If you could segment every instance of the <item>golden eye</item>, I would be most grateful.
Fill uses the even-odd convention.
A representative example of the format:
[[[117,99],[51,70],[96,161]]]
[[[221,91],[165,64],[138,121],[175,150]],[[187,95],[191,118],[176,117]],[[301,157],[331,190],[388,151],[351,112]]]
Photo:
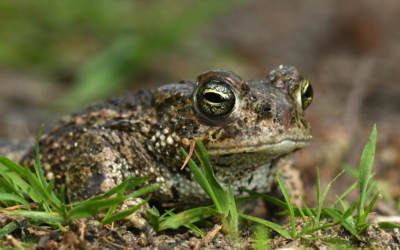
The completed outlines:
[[[302,107],[304,111],[308,106],[309,106],[312,101],[313,97],[313,91],[312,86],[308,80],[306,78],[302,77],[301,80],[301,97]]]
[[[210,117],[221,117],[225,116],[229,114],[233,111],[235,104],[235,96],[230,86],[222,82],[214,80],[203,84],[199,87],[196,93],[196,97],[198,108],[206,115]]]

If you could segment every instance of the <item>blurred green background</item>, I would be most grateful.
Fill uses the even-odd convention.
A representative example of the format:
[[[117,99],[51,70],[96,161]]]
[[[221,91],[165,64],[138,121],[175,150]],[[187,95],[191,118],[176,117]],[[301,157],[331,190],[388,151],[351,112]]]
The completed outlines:
[[[311,146],[294,157],[295,162],[303,169],[307,183],[313,183],[316,165],[322,169],[322,182],[328,182],[338,172],[342,161],[357,166],[361,151],[375,122],[378,127],[378,149],[375,170],[396,200],[400,194],[398,178],[400,170],[400,94],[400,33],[397,28],[400,21],[400,2],[395,1],[382,3],[377,1],[350,2],[343,0],[263,1],[259,0],[245,1],[218,1],[206,0],[178,1],[174,0],[136,1],[75,0],[63,1],[42,0],[38,1],[19,0],[15,1],[0,1],[0,131],[0,137],[23,139],[35,136],[43,122],[48,130],[61,117],[93,101],[145,87],[153,88],[185,78],[195,78],[199,73],[216,68],[232,70],[246,79],[260,79],[275,67],[281,64],[297,66],[314,85],[315,99],[306,112],[306,118],[313,125],[314,137]]]

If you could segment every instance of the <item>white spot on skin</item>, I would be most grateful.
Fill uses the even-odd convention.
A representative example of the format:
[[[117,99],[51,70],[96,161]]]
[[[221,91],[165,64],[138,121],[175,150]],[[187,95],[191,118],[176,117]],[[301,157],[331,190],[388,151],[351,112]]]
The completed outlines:
[[[160,139],[162,142],[165,141],[165,137],[166,139],[165,135],[161,135],[160,138]]]
[[[168,136],[167,139],[167,144],[172,145],[173,145],[174,141],[171,136]]]
[[[159,138],[160,136],[160,132],[158,130],[156,133],[156,137]]]
[[[164,134],[168,134],[169,133],[169,129],[167,128],[166,127],[163,131]]]
[[[159,148],[160,147],[160,143],[158,142],[155,144],[156,148]]]
[[[153,135],[151,139],[152,142],[155,142],[156,141],[156,137]]]
[[[145,126],[141,127],[141,132],[145,134],[147,134],[149,131],[149,127]]]

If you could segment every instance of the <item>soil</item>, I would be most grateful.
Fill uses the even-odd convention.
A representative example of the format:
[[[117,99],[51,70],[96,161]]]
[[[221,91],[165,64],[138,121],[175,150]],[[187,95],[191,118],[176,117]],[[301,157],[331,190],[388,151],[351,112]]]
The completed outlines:
[[[9,249],[31,249],[42,250],[65,249],[85,249],[89,250],[104,249],[185,249],[255,249],[256,240],[253,227],[243,227],[239,236],[229,237],[217,232],[217,234],[207,242],[195,232],[186,229],[163,232],[149,237],[145,233],[126,227],[113,228],[109,226],[102,227],[98,221],[92,220],[77,221],[68,232],[63,233],[58,230],[53,230],[31,225],[26,218],[19,218],[22,227],[0,240],[0,246]],[[305,249],[341,249],[345,248],[399,249],[400,245],[400,234],[398,229],[383,231],[376,225],[371,225],[361,236],[354,236],[343,227],[338,225],[322,230],[316,231],[310,235],[301,237],[295,240],[285,238],[270,229],[266,231],[270,238],[264,243],[272,249],[292,249],[301,247]],[[0,217],[0,228],[14,219],[1,212]],[[306,224],[299,218],[296,222],[296,231],[300,232]],[[291,232],[290,222],[283,226]],[[205,233],[210,233],[212,229],[203,229]]]

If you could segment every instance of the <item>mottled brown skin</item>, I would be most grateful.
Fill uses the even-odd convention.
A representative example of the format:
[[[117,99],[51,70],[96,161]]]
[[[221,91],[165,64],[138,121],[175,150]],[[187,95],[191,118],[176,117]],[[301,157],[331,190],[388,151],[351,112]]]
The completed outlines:
[[[171,202],[200,204],[209,202],[206,195],[196,182],[189,169],[179,170],[184,160],[180,148],[188,149],[192,139],[201,138],[206,147],[218,179],[224,183],[231,183],[235,195],[242,194],[236,187],[243,186],[261,192],[267,192],[272,190],[277,163],[281,157],[308,145],[311,138],[311,128],[303,116],[304,112],[299,96],[301,85],[301,76],[294,67],[282,66],[272,71],[261,81],[245,81],[232,72],[219,70],[209,71],[198,76],[196,81],[191,80],[163,86],[155,90],[145,89],[91,105],[80,111],[63,119],[49,134],[41,137],[41,160],[48,179],[56,178],[56,186],[66,183],[69,198],[71,202],[81,201],[105,192],[129,176],[151,176],[155,177],[145,185],[157,183],[162,187],[154,193],[153,199],[161,203]],[[235,108],[228,114],[221,117],[211,117],[204,113],[196,103],[195,93],[199,86],[210,81],[218,81],[227,84],[235,95]],[[22,163],[29,163],[35,154],[31,151],[23,157]]]

